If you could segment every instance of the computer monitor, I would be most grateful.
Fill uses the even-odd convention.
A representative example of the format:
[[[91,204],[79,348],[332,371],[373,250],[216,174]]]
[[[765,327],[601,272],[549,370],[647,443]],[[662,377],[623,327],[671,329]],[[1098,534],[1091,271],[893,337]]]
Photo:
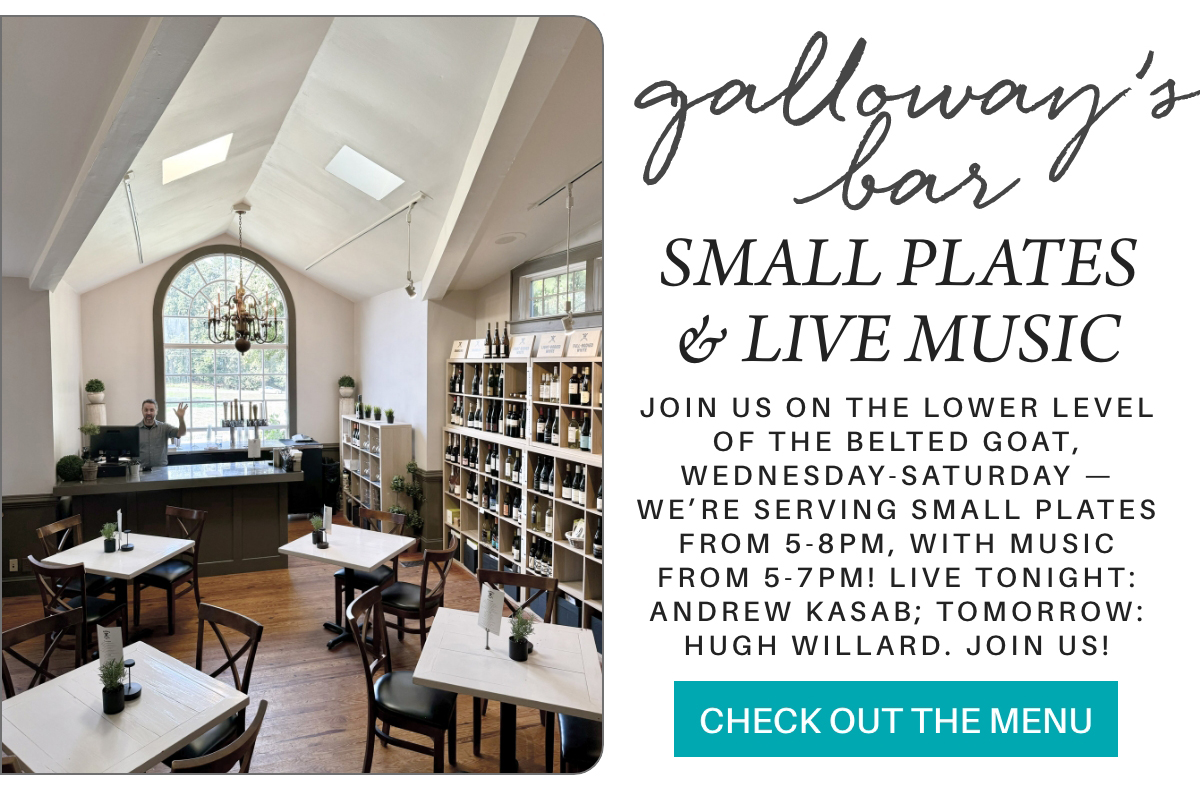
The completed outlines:
[[[138,426],[101,426],[99,433],[91,437],[90,446],[90,452],[93,457],[98,457],[102,450],[105,454],[107,459],[111,460],[122,457],[128,457],[136,460],[140,455]]]

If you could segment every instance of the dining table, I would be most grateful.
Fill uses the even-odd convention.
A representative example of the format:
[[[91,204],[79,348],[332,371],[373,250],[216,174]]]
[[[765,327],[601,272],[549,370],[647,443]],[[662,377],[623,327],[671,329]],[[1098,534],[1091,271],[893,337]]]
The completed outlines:
[[[147,571],[194,548],[194,540],[165,537],[139,533],[126,533],[122,541],[131,545],[133,549],[118,549],[112,553],[104,551],[104,539],[99,537],[49,556],[43,562],[64,566],[68,566],[82,563],[86,573],[112,577],[119,580],[115,588],[117,600],[128,603],[128,584]],[[131,631],[130,640],[135,641],[149,635],[149,628],[136,632]]]
[[[97,661],[89,662],[0,703],[3,723],[2,742],[4,754],[15,757],[18,771],[41,773],[125,773],[144,772],[248,704],[248,696],[231,685],[215,679],[143,642],[124,647],[122,657],[136,660],[132,671],[142,689],[139,698],[127,701],[122,712],[110,715],[104,713]]]
[[[314,543],[311,535],[306,535],[278,548],[281,554],[333,565],[346,569],[347,573],[344,583],[348,595],[352,595],[352,578],[355,571],[370,572],[410,549],[417,541],[413,537],[377,531],[372,529],[332,524],[327,537],[327,546],[323,548]],[[349,629],[333,622],[324,622],[324,627],[337,635],[327,642],[327,647],[331,649],[352,639]]]
[[[438,609],[413,675],[415,684],[500,702],[500,771],[517,772],[519,764],[516,758],[516,707],[521,706],[598,721],[603,721],[601,662],[591,630],[538,622],[529,638],[534,647],[524,663],[509,658],[508,642],[511,617],[502,617],[500,635],[488,638],[487,631],[478,625],[478,612],[444,608]]]

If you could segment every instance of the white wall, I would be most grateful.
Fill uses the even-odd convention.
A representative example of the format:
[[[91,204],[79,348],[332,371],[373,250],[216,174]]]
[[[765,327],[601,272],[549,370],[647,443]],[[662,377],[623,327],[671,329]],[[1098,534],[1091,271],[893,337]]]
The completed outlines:
[[[473,336],[477,338],[485,335],[488,323],[495,325],[510,320],[511,282],[511,274],[507,272],[486,285],[470,293],[474,302],[475,323]]]
[[[0,336],[0,375],[2,379],[0,406],[2,413],[2,495],[49,494],[55,481],[55,465],[53,421],[53,392],[51,360],[50,300],[48,291],[30,291],[27,279],[18,277],[4,277],[0,286],[2,293]]]
[[[473,292],[476,319],[475,330],[475,337],[484,337],[488,322],[495,326],[511,319],[511,277],[510,270]],[[603,222],[597,222],[572,234],[571,245],[572,249],[602,240],[603,236]],[[561,252],[566,248],[565,235],[563,240],[535,255],[529,259],[535,259]],[[513,261],[513,268],[527,260]]]
[[[82,295],[82,379],[99,378],[105,382],[108,423],[134,423],[139,417],[141,400],[154,395],[153,299],[161,280],[171,265],[191,248]],[[349,371],[355,351],[353,303],[286,265],[275,265],[291,291],[296,309],[297,379],[297,430],[325,443],[338,441],[338,407],[337,378]],[[200,245],[235,244],[237,240],[224,235]]]
[[[84,381],[81,377],[82,359],[82,325],[81,298],[66,282],[61,282],[49,296],[49,315],[50,323],[54,454],[56,458],[79,451],[82,446],[82,436],[78,430],[82,423]]]
[[[366,404],[394,410],[396,422],[410,424],[413,429],[413,457],[422,469],[440,469],[440,455],[431,463],[428,449],[429,431],[427,404],[428,357],[427,350],[429,302],[422,299],[410,299],[402,288],[380,294],[357,304],[355,309],[356,321],[355,336],[358,391]],[[440,453],[440,440],[436,447]]]

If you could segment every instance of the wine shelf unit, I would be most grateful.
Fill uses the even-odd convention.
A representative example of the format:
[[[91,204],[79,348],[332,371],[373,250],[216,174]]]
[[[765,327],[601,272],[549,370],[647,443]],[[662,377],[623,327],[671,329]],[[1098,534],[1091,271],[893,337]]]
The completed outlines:
[[[350,503],[369,509],[386,511],[397,504],[409,505],[407,498],[398,504],[399,494],[391,489],[392,478],[397,475],[407,480],[407,465],[412,459],[412,430],[410,424],[395,424],[343,415],[341,419],[340,446],[343,498],[342,514],[351,519]],[[359,435],[359,444],[355,445],[351,439],[357,426]]]
[[[524,437],[507,435],[502,414],[499,433],[449,422],[443,429],[444,544],[455,534],[460,539],[457,561],[473,574],[480,567],[493,567],[516,573],[532,573],[527,562],[534,537],[550,542],[552,574],[559,582],[560,596],[570,597],[579,611],[579,625],[591,629],[600,629],[603,605],[603,559],[593,553],[594,537],[604,518],[596,493],[601,488],[603,467],[603,409],[598,398],[603,379],[603,359],[597,357],[572,359],[511,359],[447,360],[446,373],[447,413],[457,413],[500,401],[504,413],[511,404],[525,407]],[[536,441],[536,422],[540,410],[560,417],[561,446]],[[592,451],[567,447],[566,427],[573,411],[580,426],[587,417],[592,440]],[[586,367],[590,383],[590,404],[569,404],[568,382],[574,366],[581,377]],[[547,493],[532,487],[532,480],[539,461],[554,464],[554,488]],[[497,509],[467,497],[469,483],[482,491],[485,481],[498,483]],[[581,472],[585,478],[582,503],[572,502],[571,490],[564,490],[564,480]],[[542,396],[541,375],[559,372],[558,401]],[[584,543],[574,547],[566,538],[579,518],[584,522]],[[474,470],[461,461],[467,447],[477,447],[480,467]],[[486,458],[494,449],[499,453],[495,475],[486,468]],[[513,468],[506,474],[506,458],[510,465],[519,457],[520,482],[513,483]],[[523,553],[519,562],[513,551],[514,537],[520,535]],[[488,378],[503,379],[491,396],[486,391]],[[504,588],[518,603],[524,598],[514,585]],[[504,515],[504,499],[510,496],[517,503]],[[451,447],[460,446],[459,462],[450,461]],[[458,393],[454,382],[461,373],[463,393]],[[480,380],[479,394],[472,393],[477,376]],[[550,529],[545,529],[549,513]]]

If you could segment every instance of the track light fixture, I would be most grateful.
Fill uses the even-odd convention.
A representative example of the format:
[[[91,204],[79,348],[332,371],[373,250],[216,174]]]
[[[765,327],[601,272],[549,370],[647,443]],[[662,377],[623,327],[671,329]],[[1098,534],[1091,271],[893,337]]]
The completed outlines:
[[[410,206],[406,214],[406,222],[408,226],[407,233],[408,257],[407,283],[405,290],[410,299],[415,299],[417,295],[417,290],[412,277],[411,268],[411,224],[412,206]]]
[[[571,216],[573,201],[572,183],[568,183],[566,188],[567,228],[566,250],[567,260],[567,282],[568,292],[571,292],[571,272],[570,268]],[[572,304],[568,296],[562,323],[564,335],[571,336],[574,331],[574,319],[572,313]]]

